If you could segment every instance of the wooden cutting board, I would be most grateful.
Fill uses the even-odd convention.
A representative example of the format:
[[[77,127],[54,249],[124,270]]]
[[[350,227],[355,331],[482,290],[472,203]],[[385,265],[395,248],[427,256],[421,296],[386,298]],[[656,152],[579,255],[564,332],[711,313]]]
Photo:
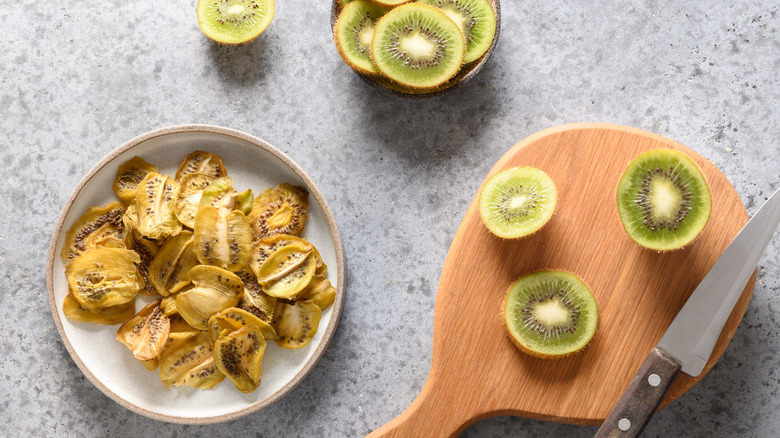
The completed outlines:
[[[435,305],[432,362],[429,377],[421,392],[408,409],[369,436],[436,437],[456,436],[475,421],[498,415],[515,415],[568,423],[593,425],[601,423],[693,290],[749,218],[735,189],[714,165],[690,149],[668,139],[638,129],[602,124],[576,124],[557,127],[537,133],[513,147],[500,159],[487,176],[513,166],[533,166],[546,171],[557,185],[559,201],[554,217],[538,233],[521,240],[502,240],[489,233],[480,220],[475,196],[453,240],[442,271]],[[709,184],[712,197],[712,214],[702,234],[686,248],[666,254],[642,249],[625,234],[619,218],[615,201],[617,182],[630,161],[646,150],[666,147],[683,151],[700,166]],[[519,351],[506,335],[501,314],[505,291],[521,275],[541,269],[562,269],[576,274],[590,286],[599,304],[599,329],[587,348],[577,355],[557,360],[536,359]],[[755,272],[726,324],[703,374],[696,378],[680,373],[660,406],[666,406],[690,388],[711,369],[731,339],[747,307],[755,280]]]

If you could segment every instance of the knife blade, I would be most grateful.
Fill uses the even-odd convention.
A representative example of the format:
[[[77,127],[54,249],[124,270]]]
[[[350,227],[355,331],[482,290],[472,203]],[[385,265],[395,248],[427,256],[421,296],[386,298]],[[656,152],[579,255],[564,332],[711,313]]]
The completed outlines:
[[[650,353],[594,437],[636,437],[642,432],[659,405],[664,395],[679,371],[695,377],[701,373],[712,353],[713,349],[726,321],[772,237],[780,222],[780,189],[778,189],[746,224],[707,273],[670,325],[657,345]]]

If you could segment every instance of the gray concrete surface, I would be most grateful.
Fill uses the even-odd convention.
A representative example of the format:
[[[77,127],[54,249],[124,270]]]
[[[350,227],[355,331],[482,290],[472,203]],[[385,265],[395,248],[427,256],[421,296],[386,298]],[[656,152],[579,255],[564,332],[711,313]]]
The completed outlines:
[[[341,61],[331,40],[328,1],[279,1],[274,22],[257,41],[237,48],[211,44],[196,27],[195,0],[156,1],[46,2],[22,0],[6,3],[0,10],[0,381],[0,436],[171,436],[360,437],[392,419],[411,403],[426,379],[431,356],[433,310],[438,278],[451,240],[470,201],[487,171],[508,148],[532,133],[562,123],[595,121],[628,125],[662,134],[694,149],[717,165],[734,185],[751,215],[780,184],[780,5],[775,1],[737,0],[733,2],[575,1],[524,2],[504,0],[500,39],[494,56],[476,79],[458,91],[432,100],[409,100],[385,95],[367,86]],[[239,129],[262,138],[286,152],[306,170],[323,191],[339,220],[347,256],[348,295],[341,323],[329,349],[312,374],[285,399],[258,413],[224,425],[188,426],[161,423],[133,413],[114,403],[84,378],[65,350],[49,313],[45,283],[45,259],[54,222],[70,192],[84,174],[108,152],[137,135],[156,128],[183,123],[208,123]],[[780,321],[780,238],[776,238],[761,261],[754,296],[733,341],[714,369],[695,387],[655,417],[645,436],[771,437],[780,435]],[[595,428],[500,416],[470,426],[463,437],[591,437]]]

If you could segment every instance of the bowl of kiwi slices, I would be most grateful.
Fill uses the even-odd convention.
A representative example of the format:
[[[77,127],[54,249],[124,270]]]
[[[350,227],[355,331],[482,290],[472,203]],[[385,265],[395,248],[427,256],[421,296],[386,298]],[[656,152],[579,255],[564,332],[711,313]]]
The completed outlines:
[[[390,94],[408,97],[432,97],[457,89],[476,76],[491,56],[499,36],[500,24],[500,0],[332,0],[331,23],[335,45],[344,62],[352,68],[359,77],[371,85]]]
[[[53,231],[47,263],[47,287],[51,312],[63,342],[74,362],[97,388],[124,407],[148,417],[167,422],[197,424],[227,421],[269,406],[302,382],[324,353],[338,325],[344,300],[345,265],[340,233],[326,199],[303,169],[275,147],[256,137],[227,128],[204,125],[186,125],[159,129],[136,137],[108,154],[80,181],[65,204]]]

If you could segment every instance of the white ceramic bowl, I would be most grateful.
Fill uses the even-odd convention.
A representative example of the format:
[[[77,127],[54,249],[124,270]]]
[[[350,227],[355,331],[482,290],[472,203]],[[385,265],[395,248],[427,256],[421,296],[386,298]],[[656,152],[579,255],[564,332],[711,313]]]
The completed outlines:
[[[234,419],[267,406],[291,391],[312,370],[335,333],[343,305],[345,272],[343,249],[340,234],[331,211],[320,191],[300,167],[280,151],[262,140],[238,131],[220,127],[201,125],[187,125],[165,128],[144,134],[124,144],[100,161],[79,183],[67,201],[56,224],[50,245],[47,269],[47,285],[52,316],[68,352],[87,378],[104,393],[121,405],[140,414],[163,421],[193,424],[212,423]],[[90,206],[103,205],[116,199],[111,187],[119,165],[136,155],[159,168],[161,172],[173,176],[182,160],[196,149],[214,153],[221,157],[236,188],[240,191],[250,188],[256,193],[284,182],[307,187],[310,194],[309,216],[303,236],[315,245],[328,267],[328,278],[337,290],[335,303],[323,313],[317,334],[308,346],[295,350],[283,349],[269,341],[263,360],[261,385],[251,394],[240,393],[228,378],[213,389],[208,390],[180,387],[165,391],[157,371],[148,372],[115,337],[118,326],[107,326],[73,321],[63,315],[62,304],[68,290],[64,269],[59,256],[67,230]],[[135,307],[138,311],[153,298],[139,296]]]

